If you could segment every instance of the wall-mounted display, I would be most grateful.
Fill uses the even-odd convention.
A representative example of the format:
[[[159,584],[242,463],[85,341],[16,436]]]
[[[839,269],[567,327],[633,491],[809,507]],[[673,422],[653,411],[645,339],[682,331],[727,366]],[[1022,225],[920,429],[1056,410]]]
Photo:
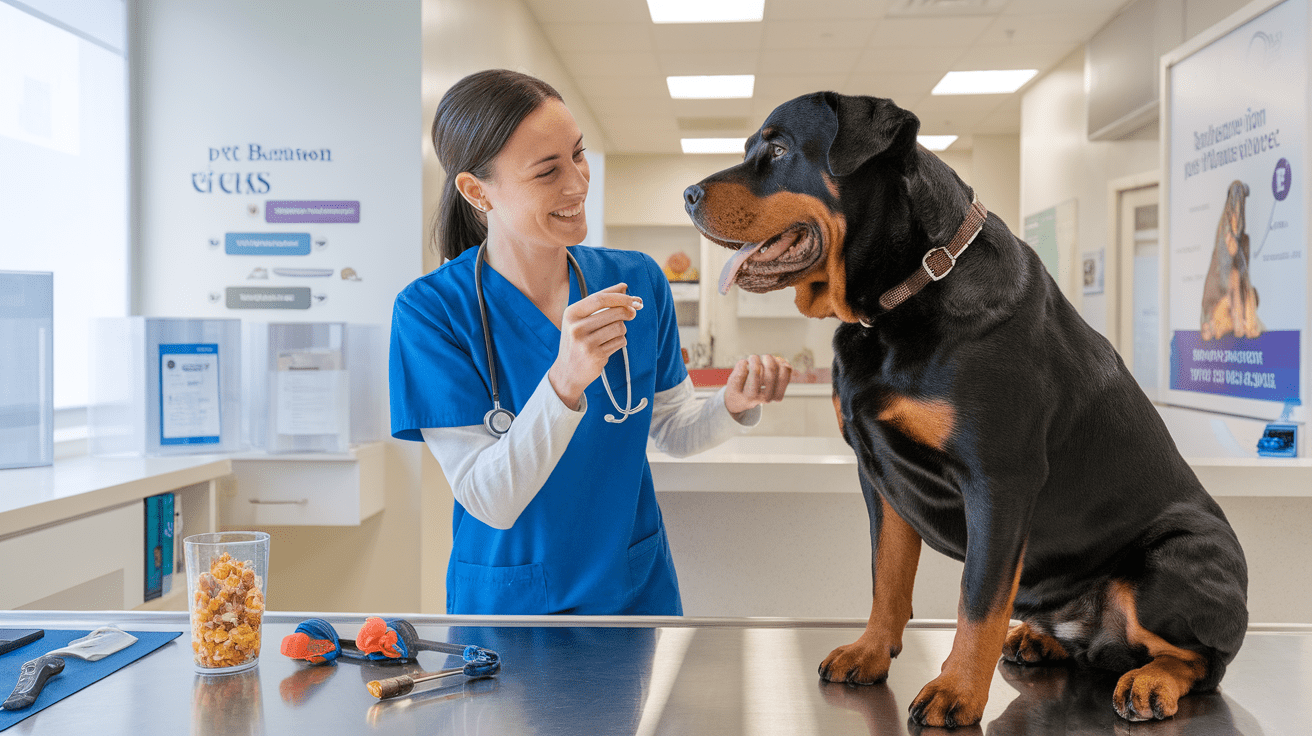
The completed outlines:
[[[1167,212],[1164,241],[1167,296],[1161,369],[1170,403],[1267,419],[1276,418],[1287,401],[1304,403],[1308,304],[1307,211],[1311,202],[1305,182],[1308,169],[1308,1],[1286,0],[1251,6],[1250,11],[1204,33],[1163,59],[1167,140],[1163,148]],[[1304,408],[1294,418],[1304,420]]]
[[[97,455],[161,455],[235,451],[242,448],[241,423],[241,321],[131,317],[96,320],[92,332],[88,417],[90,453]]]
[[[0,272],[0,469],[49,465],[53,463],[53,277],[52,273]]]

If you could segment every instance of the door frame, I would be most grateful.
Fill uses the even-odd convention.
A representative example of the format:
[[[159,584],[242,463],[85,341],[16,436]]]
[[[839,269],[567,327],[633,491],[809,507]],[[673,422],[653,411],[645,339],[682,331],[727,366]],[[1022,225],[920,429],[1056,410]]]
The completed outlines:
[[[1110,180],[1107,186],[1107,222],[1108,244],[1104,257],[1104,292],[1106,296],[1106,335],[1128,366],[1132,365],[1133,347],[1133,289],[1128,286],[1133,283],[1133,230],[1128,241],[1123,236],[1121,214],[1122,200],[1125,194],[1154,186],[1158,188],[1159,223],[1161,215],[1161,177],[1159,168]],[[1159,289],[1159,315],[1161,311],[1162,294]]]

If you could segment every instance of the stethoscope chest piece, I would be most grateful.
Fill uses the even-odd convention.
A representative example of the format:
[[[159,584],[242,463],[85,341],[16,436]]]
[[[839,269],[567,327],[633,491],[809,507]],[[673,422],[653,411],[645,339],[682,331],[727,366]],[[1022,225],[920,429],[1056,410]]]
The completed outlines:
[[[513,413],[507,409],[501,408],[499,404],[485,414],[484,422],[485,426],[489,433],[497,437],[501,437],[508,432],[515,417]]]

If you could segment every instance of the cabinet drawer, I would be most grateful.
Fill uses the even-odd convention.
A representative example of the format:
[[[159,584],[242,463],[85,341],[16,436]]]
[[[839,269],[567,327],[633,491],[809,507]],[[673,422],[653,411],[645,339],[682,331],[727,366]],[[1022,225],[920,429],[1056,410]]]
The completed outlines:
[[[322,459],[306,459],[303,455],[292,459],[269,457],[233,459],[232,465],[236,483],[235,493],[223,493],[221,518],[225,527],[252,526],[356,526],[383,508],[384,443],[373,443],[354,448],[350,457],[335,456]]]

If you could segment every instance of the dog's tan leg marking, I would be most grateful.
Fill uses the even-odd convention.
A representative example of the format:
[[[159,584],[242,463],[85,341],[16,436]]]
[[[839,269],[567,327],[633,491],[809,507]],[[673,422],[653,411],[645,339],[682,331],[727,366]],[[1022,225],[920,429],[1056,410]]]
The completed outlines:
[[[839,435],[844,436],[845,426],[841,406],[840,398],[837,393],[833,393],[832,399],[839,430]]]
[[[965,613],[964,593],[959,608],[957,631],[951,652],[942,666],[942,674],[923,687],[910,706],[913,719],[924,725],[950,728],[978,723],[988,699],[989,687],[1008,632],[1010,617],[1021,575],[1022,565],[1018,559],[1013,582],[1002,600],[998,601],[988,615],[981,620],[971,620]]]
[[[1256,311],[1258,304],[1258,299],[1256,290],[1250,284],[1246,296],[1246,306],[1245,311],[1246,315],[1245,324],[1247,337],[1252,338],[1260,337],[1263,333],[1265,329],[1263,324],[1259,318]]]
[[[1241,290],[1241,275],[1238,268],[1231,268],[1227,296],[1231,309],[1230,317],[1231,329],[1237,337],[1243,337],[1245,329],[1244,310],[1244,294]]]
[[[940,450],[944,449],[955,428],[955,409],[948,403],[941,400],[922,400],[901,396],[894,396],[878,414],[877,419],[894,427],[900,432],[918,443]]]
[[[1179,698],[1185,695],[1207,672],[1206,661],[1201,654],[1172,645],[1158,635],[1142,627],[1137,618],[1133,588],[1125,581],[1113,581],[1109,587],[1108,612],[1118,618],[1122,616],[1126,641],[1133,647],[1144,647],[1152,659],[1148,664],[1125,673],[1119,680],[1113,696],[1113,704],[1118,714],[1131,721],[1139,721],[1169,718],[1177,712]]]
[[[1211,339],[1217,339],[1233,331],[1234,325],[1232,321],[1231,294],[1225,294],[1216,304],[1210,321],[1211,329]]]
[[[819,667],[821,676],[828,681],[870,684],[882,681],[887,677],[892,658],[900,653],[902,646],[902,633],[912,614],[912,594],[921,546],[921,537],[881,496],[882,516],[875,558],[872,608],[866,629],[856,642],[834,649]]]
[[[1025,664],[1066,660],[1070,655],[1055,637],[1040,631],[1027,623],[1023,622],[1009,630],[1003,645],[1002,656],[1009,661]]]

